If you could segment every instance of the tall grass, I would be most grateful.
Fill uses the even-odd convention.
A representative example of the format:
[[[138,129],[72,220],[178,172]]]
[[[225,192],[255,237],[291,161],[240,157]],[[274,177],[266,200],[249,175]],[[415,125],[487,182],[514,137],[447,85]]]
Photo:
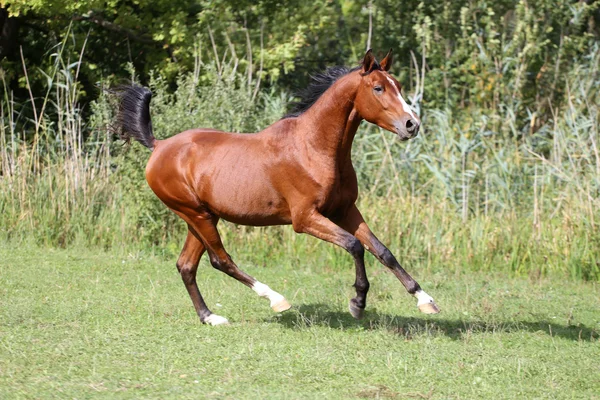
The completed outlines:
[[[48,76],[48,91],[39,98],[31,94],[31,102],[27,104],[16,104],[4,84],[3,100],[0,104],[0,162],[1,168],[0,205],[2,233],[6,239],[31,237],[38,242],[50,245],[68,245],[75,236],[85,236],[88,243],[100,243],[101,232],[110,230],[119,220],[113,215],[118,206],[119,193],[108,185],[111,159],[108,135],[99,141],[88,140],[86,124],[78,100],[80,94],[77,81],[78,65],[62,59],[57,52],[54,74]],[[24,120],[26,106],[35,109],[36,121]]]
[[[422,109],[423,133],[408,144],[398,144],[392,134],[363,123],[352,152],[362,190],[359,204],[374,231],[407,264],[428,269],[502,270],[535,276],[548,273],[595,280],[600,279],[600,180],[598,92],[600,51],[596,50],[567,76],[568,94],[566,102],[550,104],[554,118],[533,131],[535,114],[528,120],[519,120],[516,105],[506,101],[494,109]],[[63,60],[57,52],[54,73],[48,73],[48,91],[26,104],[16,104],[5,84],[0,109],[0,240],[7,245],[30,241],[49,246],[93,245],[106,248],[154,246],[172,257],[182,246],[185,226],[157,200],[145,183],[143,174],[148,150],[135,144],[128,148],[113,139],[110,128],[114,108],[104,92],[89,108],[90,118],[83,118],[77,74],[81,60]],[[181,76],[173,93],[161,76],[153,76],[150,85],[154,93],[152,109],[154,131],[160,137],[167,137],[192,127],[213,127],[229,131],[254,133],[283,116],[289,96],[272,91],[256,91],[246,75],[236,72],[233,56],[229,62],[204,62],[198,57],[195,72]],[[268,259],[294,263],[307,254],[316,254],[332,265],[347,264],[347,257],[337,257],[342,253],[309,237],[295,235],[289,228],[248,228],[222,224],[224,242],[233,252],[252,247],[253,252],[243,256],[256,264]],[[23,120],[25,107],[34,107],[38,112],[36,121]]]

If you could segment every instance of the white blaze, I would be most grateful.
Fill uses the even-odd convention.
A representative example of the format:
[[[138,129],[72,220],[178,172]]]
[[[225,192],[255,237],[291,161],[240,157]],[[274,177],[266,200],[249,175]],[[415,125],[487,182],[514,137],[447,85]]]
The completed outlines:
[[[403,108],[404,112],[408,114],[414,119],[416,119],[415,115],[410,107],[403,98],[400,92],[396,86],[393,80],[388,76],[386,76],[387,80],[389,81],[391,85],[397,93],[397,96],[400,101]]]

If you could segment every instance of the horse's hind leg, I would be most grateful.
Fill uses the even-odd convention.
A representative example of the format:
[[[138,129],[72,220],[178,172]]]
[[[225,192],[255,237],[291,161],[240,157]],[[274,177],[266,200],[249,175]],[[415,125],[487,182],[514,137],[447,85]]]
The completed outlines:
[[[179,257],[176,265],[195,308],[200,320],[204,323],[215,325],[225,324],[229,321],[225,318],[212,313],[204,302],[197,285],[196,278],[196,274],[199,262],[202,255],[205,251],[205,247],[193,234],[189,229],[184,246]]]
[[[213,267],[223,272],[239,281],[252,289],[260,296],[269,300],[272,309],[277,312],[281,312],[290,308],[290,305],[283,296],[238,268],[224,248],[213,218],[209,217],[204,217],[194,212],[188,213],[178,213],[190,225],[206,247]]]

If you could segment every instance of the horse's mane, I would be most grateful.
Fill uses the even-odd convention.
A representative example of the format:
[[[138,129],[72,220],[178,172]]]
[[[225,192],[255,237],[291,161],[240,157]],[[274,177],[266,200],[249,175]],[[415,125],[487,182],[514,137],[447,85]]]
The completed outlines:
[[[340,78],[356,70],[361,67],[350,68],[343,66],[328,67],[325,71],[311,76],[311,83],[304,89],[298,92],[296,96],[300,99],[299,100],[290,104],[290,110],[283,118],[289,118],[298,117],[310,108],[323,94],[330,87]]]

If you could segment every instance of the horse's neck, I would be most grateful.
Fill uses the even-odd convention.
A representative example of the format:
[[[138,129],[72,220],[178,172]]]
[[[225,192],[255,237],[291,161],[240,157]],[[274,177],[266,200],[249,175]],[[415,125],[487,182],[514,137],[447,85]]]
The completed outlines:
[[[299,125],[303,131],[302,137],[314,155],[318,154],[334,161],[337,165],[350,161],[350,153],[355,134],[362,119],[353,107],[358,87],[358,77],[352,74],[342,78],[324,93],[318,101],[299,117]]]

